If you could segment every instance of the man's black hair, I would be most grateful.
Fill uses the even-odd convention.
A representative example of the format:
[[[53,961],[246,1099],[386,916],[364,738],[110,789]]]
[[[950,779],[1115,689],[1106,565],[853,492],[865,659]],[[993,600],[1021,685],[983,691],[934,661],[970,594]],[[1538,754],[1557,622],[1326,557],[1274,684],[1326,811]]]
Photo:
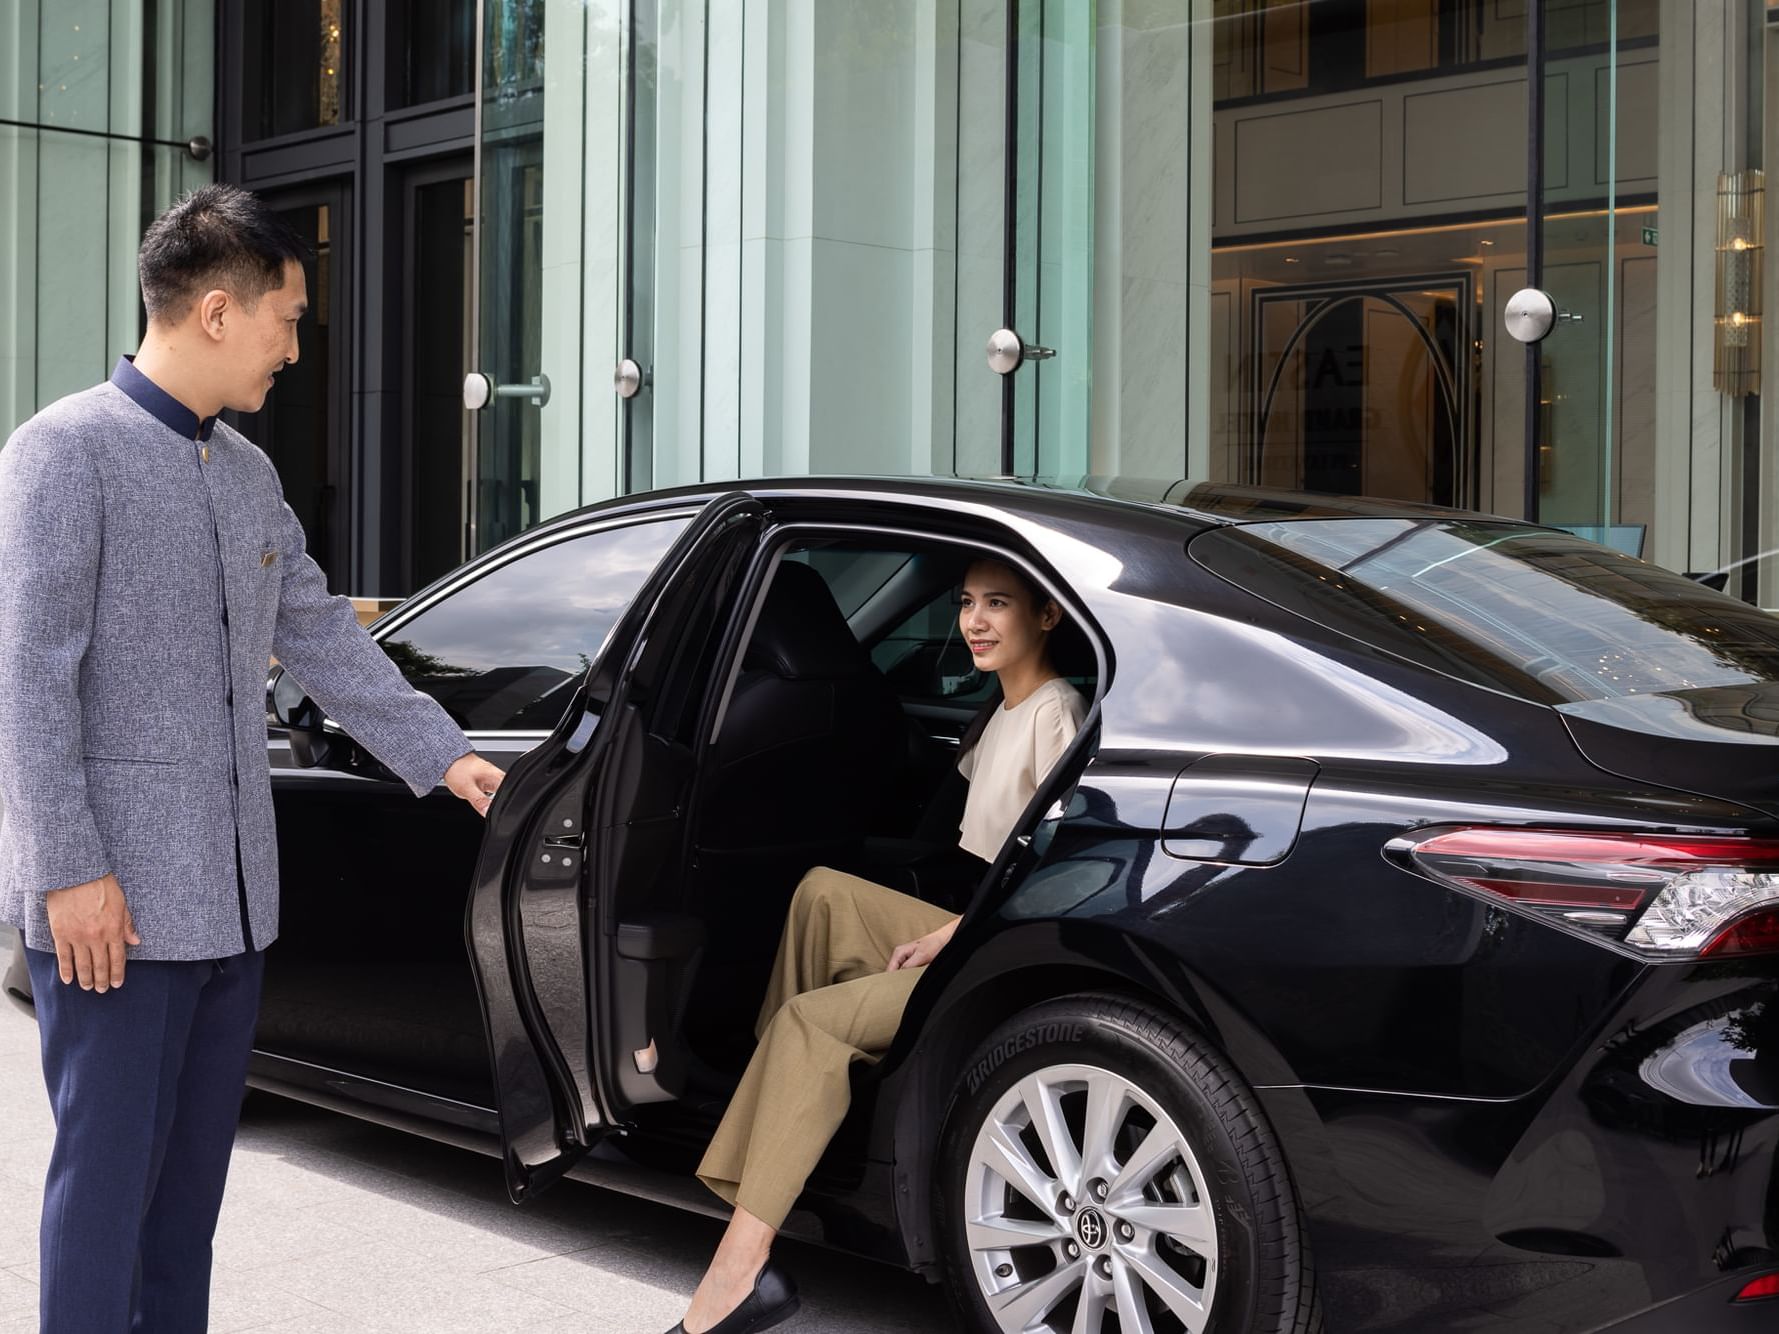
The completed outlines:
[[[178,322],[205,291],[222,288],[251,311],[265,294],[282,286],[287,261],[302,262],[308,252],[300,237],[251,192],[225,183],[201,187],[180,199],[148,227],[139,246],[138,269],[144,304],[151,320]]]

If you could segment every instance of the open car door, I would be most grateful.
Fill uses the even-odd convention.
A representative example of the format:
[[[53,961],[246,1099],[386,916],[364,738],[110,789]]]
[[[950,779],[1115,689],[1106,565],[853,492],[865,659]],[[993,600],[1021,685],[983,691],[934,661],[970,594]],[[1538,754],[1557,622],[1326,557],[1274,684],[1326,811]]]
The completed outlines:
[[[551,736],[514,764],[491,806],[467,913],[466,934],[490,1045],[509,1193],[520,1203],[556,1181],[637,1103],[674,1097],[678,1053],[670,1038],[681,981],[703,942],[698,920],[677,912],[687,794],[693,775],[692,731],[745,561],[765,525],[766,511],[753,497],[730,493],[710,501],[666,554],[617,624]]]

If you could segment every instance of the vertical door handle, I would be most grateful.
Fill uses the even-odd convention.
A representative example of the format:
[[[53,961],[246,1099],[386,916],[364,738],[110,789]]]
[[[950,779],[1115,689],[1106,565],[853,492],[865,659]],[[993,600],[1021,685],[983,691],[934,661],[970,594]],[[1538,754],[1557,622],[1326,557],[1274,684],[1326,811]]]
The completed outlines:
[[[463,402],[467,410],[476,411],[486,406],[494,398],[524,398],[540,408],[548,403],[551,395],[551,386],[547,375],[540,373],[525,384],[497,384],[489,374],[471,371],[463,381]]]

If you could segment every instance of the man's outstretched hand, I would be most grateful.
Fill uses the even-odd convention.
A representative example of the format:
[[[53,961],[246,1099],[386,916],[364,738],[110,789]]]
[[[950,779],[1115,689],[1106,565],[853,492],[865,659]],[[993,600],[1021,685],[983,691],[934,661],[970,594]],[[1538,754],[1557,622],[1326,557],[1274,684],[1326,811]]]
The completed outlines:
[[[77,980],[83,989],[103,993],[124,983],[127,945],[141,945],[117,878],[109,873],[96,880],[48,892],[45,897],[49,926],[55,944],[60,978],[65,985]]]
[[[444,783],[453,794],[469,802],[477,813],[486,816],[494,794],[505,777],[503,770],[472,752],[461,757],[452,763],[444,774]]]

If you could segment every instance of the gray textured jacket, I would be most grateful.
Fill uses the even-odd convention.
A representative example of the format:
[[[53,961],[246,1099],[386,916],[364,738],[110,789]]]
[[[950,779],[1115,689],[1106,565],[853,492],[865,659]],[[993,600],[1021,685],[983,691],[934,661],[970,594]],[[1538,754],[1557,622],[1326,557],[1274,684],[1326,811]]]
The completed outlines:
[[[327,712],[422,795],[470,745],[436,702],[413,690],[358,623],[348,600],[329,595],[268,458],[238,433],[217,424],[206,452],[109,382],[54,403],[20,427],[0,453],[0,917],[22,928],[31,948],[53,949],[42,898],[47,891],[116,873],[143,942],[130,957],[169,960],[221,957],[269,944],[278,929],[278,861],[265,742],[264,692],[269,656],[275,653]]]

